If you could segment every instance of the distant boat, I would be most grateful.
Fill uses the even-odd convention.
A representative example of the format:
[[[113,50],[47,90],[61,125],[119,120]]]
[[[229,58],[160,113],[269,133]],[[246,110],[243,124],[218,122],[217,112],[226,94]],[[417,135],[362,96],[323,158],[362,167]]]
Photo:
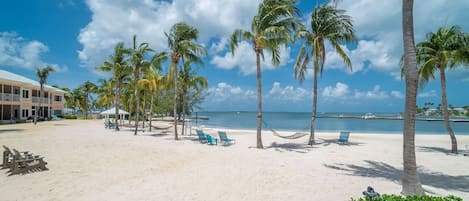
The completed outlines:
[[[238,115],[241,113],[239,112],[235,113]]]
[[[366,113],[365,115],[360,118],[365,119],[372,119],[377,117],[372,113]]]

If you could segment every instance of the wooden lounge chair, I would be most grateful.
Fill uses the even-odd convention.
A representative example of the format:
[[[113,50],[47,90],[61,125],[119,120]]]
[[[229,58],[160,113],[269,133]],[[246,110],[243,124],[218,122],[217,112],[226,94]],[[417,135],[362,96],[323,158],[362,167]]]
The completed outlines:
[[[198,136],[199,141],[202,143],[206,143],[208,142],[204,132],[201,130],[196,130],[196,132]]]
[[[344,144],[348,144],[349,141],[348,140],[350,133],[350,132],[341,131],[340,134],[339,139],[337,139],[337,143]]]
[[[14,154],[13,153],[7,146],[3,145],[4,150],[3,154],[3,158],[1,167],[3,167],[0,169],[11,168],[13,158]],[[29,152],[27,151],[23,152],[18,152],[21,154],[29,154]]]
[[[210,145],[217,145],[218,139],[213,137],[210,135],[206,135],[207,143]]]
[[[43,160],[44,158],[37,155],[36,156],[29,153],[27,154],[23,154],[18,151],[15,149],[13,149],[14,155],[13,153],[13,158],[10,170],[11,171],[10,175],[29,172],[29,171],[34,170],[47,170],[46,165],[48,164]]]
[[[234,144],[236,141],[233,139],[228,138],[226,132],[224,131],[218,131],[218,134],[220,138],[220,142],[224,144]]]

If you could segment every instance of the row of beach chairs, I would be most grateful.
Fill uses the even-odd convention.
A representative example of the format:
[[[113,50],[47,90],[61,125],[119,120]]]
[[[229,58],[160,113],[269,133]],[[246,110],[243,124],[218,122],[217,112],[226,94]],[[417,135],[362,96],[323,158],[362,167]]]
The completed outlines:
[[[9,169],[10,175],[25,173],[32,171],[43,170],[47,170],[46,166],[47,162],[44,161],[44,157],[39,156],[32,153],[28,151],[21,152],[15,149],[11,149],[3,145],[4,150],[3,153],[3,161],[0,169]]]
[[[219,139],[216,138],[210,135],[205,133],[201,130],[196,130],[196,132],[198,136],[199,141],[202,143],[206,143],[210,145],[218,145],[218,141],[219,142],[224,145],[227,145],[234,144],[236,141],[233,139],[228,138],[226,132],[222,131],[218,131]]]
[[[116,127],[116,123],[108,121],[104,121],[106,122],[104,124],[106,129],[114,129]]]

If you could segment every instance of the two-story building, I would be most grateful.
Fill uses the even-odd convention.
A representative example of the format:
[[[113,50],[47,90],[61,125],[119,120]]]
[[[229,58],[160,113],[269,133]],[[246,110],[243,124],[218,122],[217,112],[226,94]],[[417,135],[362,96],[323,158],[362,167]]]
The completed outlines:
[[[50,117],[55,114],[55,115],[62,114],[65,102],[64,96],[67,92],[57,88],[48,85],[44,85],[44,93],[40,95],[40,85],[38,81],[16,74],[4,70],[0,70],[0,120],[5,121],[11,120],[26,119],[29,117],[33,117],[37,111],[39,117]]]

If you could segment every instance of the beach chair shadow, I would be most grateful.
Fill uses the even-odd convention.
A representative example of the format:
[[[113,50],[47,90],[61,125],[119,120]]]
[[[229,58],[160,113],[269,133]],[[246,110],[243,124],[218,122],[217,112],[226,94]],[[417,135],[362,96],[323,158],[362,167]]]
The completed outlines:
[[[320,145],[324,147],[327,146],[329,146],[333,144],[337,144],[337,139],[333,139],[317,138],[320,140],[317,140],[316,145]],[[340,146],[358,146],[363,144],[365,143],[358,142],[354,142],[350,141],[346,144],[340,144]]]
[[[402,177],[402,168],[398,168],[383,162],[367,160],[365,160],[366,164],[362,166],[363,165],[349,164],[324,164],[325,167],[336,170],[342,172],[346,175],[374,178],[381,178],[400,184]],[[464,192],[469,192],[469,188],[466,187],[469,182],[469,175],[450,175],[444,174],[440,172],[433,172],[426,170],[422,168],[418,168],[418,170],[422,184],[437,188],[448,190],[454,190]],[[425,190],[429,193],[431,191]]]

